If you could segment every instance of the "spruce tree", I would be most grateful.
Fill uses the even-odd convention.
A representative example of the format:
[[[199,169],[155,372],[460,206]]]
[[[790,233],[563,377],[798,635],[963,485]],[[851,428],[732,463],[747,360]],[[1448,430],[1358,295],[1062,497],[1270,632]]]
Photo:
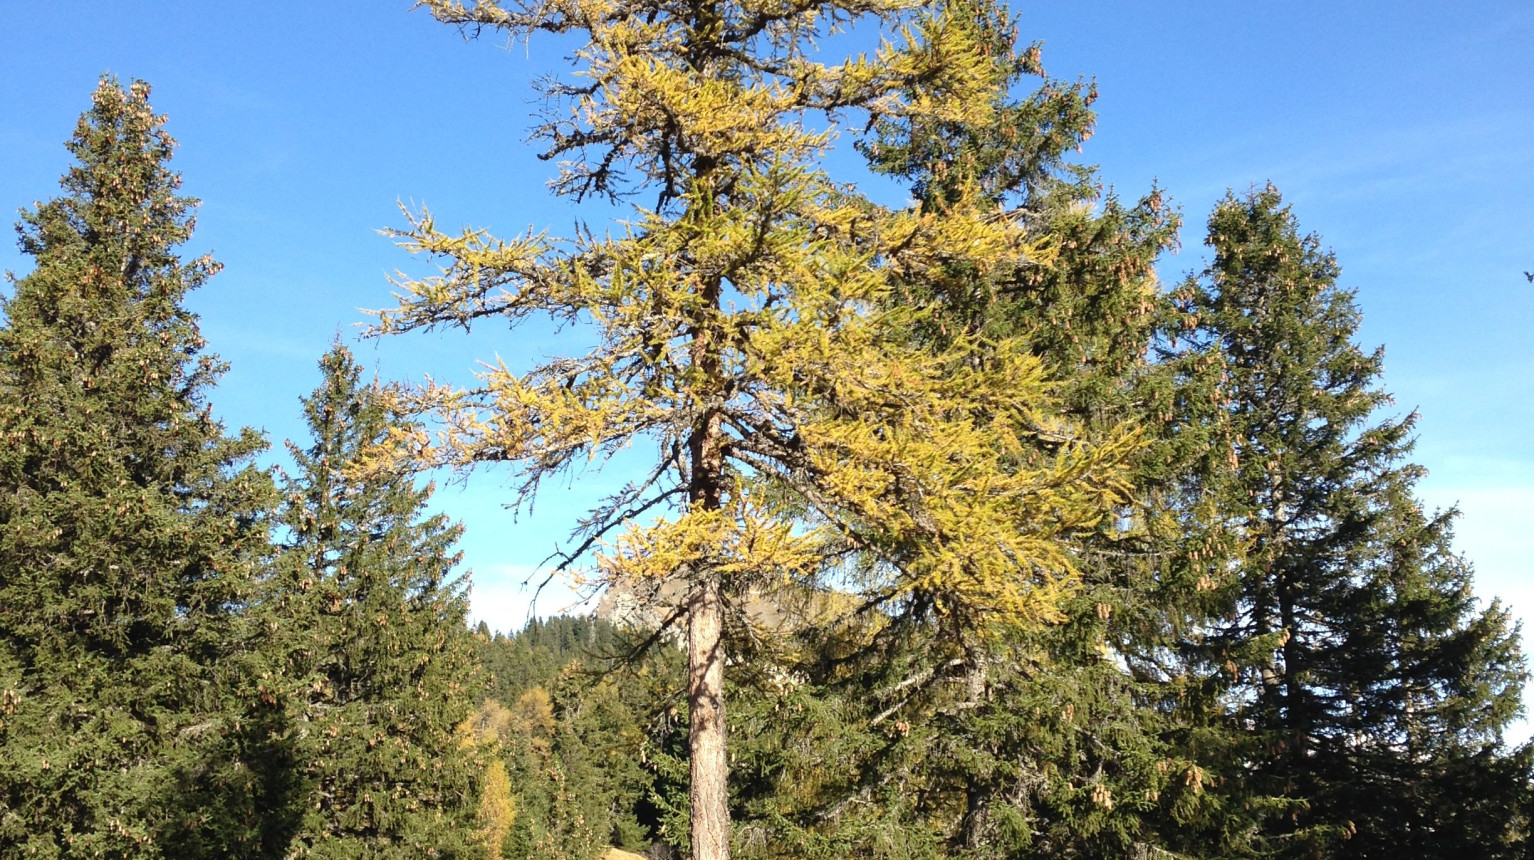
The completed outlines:
[[[1059,606],[1058,624],[1015,626],[981,643],[954,641],[929,619],[899,618],[853,660],[835,642],[820,665],[795,669],[823,686],[795,692],[796,712],[787,719],[771,694],[752,715],[751,732],[762,733],[754,763],[762,777],[745,799],[755,820],[814,856],[1121,856],[1147,850],[1195,827],[1230,832],[1233,838],[1182,839],[1184,852],[1231,857],[1246,830],[1240,813],[1211,803],[1202,789],[1203,766],[1173,749],[1181,724],[1168,676],[1123,665],[1163,647],[1172,616],[1198,591],[1188,556],[1196,545],[1192,522],[1169,516],[1168,486],[1207,442],[1180,432],[1166,403],[1173,396],[1171,372],[1147,360],[1161,301],[1152,266],[1174,239],[1178,219],[1157,189],[1130,206],[1101,189],[1094,171],[1066,160],[1092,132],[1094,88],[1045,76],[1039,45],[1018,44],[1015,21],[989,5],[956,0],[944,6],[971,29],[1000,76],[1014,84],[1038,78],[1038,87],[1021,99],[998,87],[987,123],[939,118],[879,122],[863,148],[875,169],[909,180],[923,210],[935,213],[977,191],[997,210],[1019,213],[1032,235],[1055,252],[1050,265],[979,269],[964,259],[901,284],[894,300],[926,311],[909,334],[934,350],[963,337],[1020,338],[1044,362],[1082,439],[1101,441],[1132,422],[1150,443],[1134,456],[1130,495],[1111,524],[1070,536],[1082,581]],[[812,753],[798,757],[795,735],[816,738]],[[1041,453],[1067,440],[1045,436],[1031,441]]]
[[[219,269],[209,256],[183,262],[174,249],[191,238],[196,200],[176,194],[181,180],[168,166],[174,143],[149,105],[149,85],[103,79],[68,145],[76,161],[61,180],[62,195],[21,213],[20,248],[36,262],[5,302],[0,338],[0,809],[0,856],[149,858],[259,855],[273,845],[265,810],[281,803],[281,750],[268,747],[260,728],[269,710],[248,670],[252,635],[243,622],[256,572],[267,550],[267,513],[273,500],[270,478],[249,463],[264,441],[251,429],[232,436],[213,417],[205,395],[224,368],[205,348],[184,298]]]
[[[1411,493],[1423,470],[1409,463],[1415,415],[1380,419],[1390,397],[1379,385],[1384,352],[1363,352],[1354,343],[1359,317],[1352,293],[1338,287],[1338,264],[1314,236],[1305,236],[1272,186],[1222,200],[1209,220],[1210,266],[1175,292],[1196,355],[1218,363],[1225,380],[1210,412],[1228,438],[1228,468],[1204,473],[1197,488],[1217,505],[1243,548],[1214,592],[1224,601],[1222,614],[1189,645],[1228,722],[1250,738],[1234,746],[1228,772],[1233,793],[1267,794],[1282,801],[1261,832],[1266,851],[1283,857],[1512,857],[1527,822],[1519,800],[1530,779],[1527,752],[1510,753],[1501,733],[1517,715],[1526,672],[1508,612],[1495,601],[1483,609],[1473,596],[1470,567],[1449,548],[1453,512],[1428,515]]]
[[[297,473],[286,482],[281,521],[290,537],[263,613],[280,637],[280,676],[297,680],[291,712],[305,788],[302,819],[288,856],[323,858],[476,857],[477,764],[454,733],[473,708],[473,641],[465,622],[465,581],[452,576],[460,527],[424,510],[432,489],[417,487],[411,475],[372,467],[368,453],[390,435],[415,429],[390,417],[345,347],[336,345],[320,362],[325,378],[303,405],[313,444],[303,449],[290,445]]]

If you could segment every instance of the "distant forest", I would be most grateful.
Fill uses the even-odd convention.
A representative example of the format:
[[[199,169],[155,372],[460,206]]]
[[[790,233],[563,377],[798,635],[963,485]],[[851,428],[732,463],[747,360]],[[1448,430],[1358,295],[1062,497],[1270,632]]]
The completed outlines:
[[[538,131],[558,194],[632,203],[629,220],[561,238],[442,232],[423,209],[394,238],[436,266],[375,317],[369,337],[551,321],[589,333],[592,351],[526,368],[491,365],[471,389],[369,382],[345,343],[318,357],[323,382],[301,402],[309,437],[288,442],[284,468],[258,467],[267,439],[216,421],[208,397],[222,370],[186,300],[220,269],[211,256],[187,257],[197,201],[180,195],[171,139],[144,82],[103,78],[73,135],[58,196],[22,210],[18,240],[33,269],[10,280],[0,335],[0,859],[21,858],[615,858],[1125,858],[1522,858],[1534,856],[1534,746],[1506,743],[1529,673],[1507,608],[1475,597],[1471,565],[1451,548],[1455,512],[1423,509],[1411,458],[1417,415],[1392,413],[1381,350],[1357,343],[1361,313],[1336,261],[1271,185],[1230,192],[1207,217],[1208,266],[1168,285],[1155,272],[1183,225],[1162,188],[1122,200],[1071,158],[1093,132],[1093,85],[1050,78],[1004,8],[985,0],[930,3],[421,0],[438,19],[467,33],[574,39],[573,78],[541,84],[550,110]],[[580,521],[552,567],[607,592],[601,615],[531,620],[520,632],[470,628],[453,522],[428,510],[433,469],[510,468],[509,507],[623,449],[655,453],[646,470]],[[911,196],[894,206],[871,198],[824,165],[833,132]],[[866,53],[832,61],[816,48],[845,26],[873,21],[892,38]]]

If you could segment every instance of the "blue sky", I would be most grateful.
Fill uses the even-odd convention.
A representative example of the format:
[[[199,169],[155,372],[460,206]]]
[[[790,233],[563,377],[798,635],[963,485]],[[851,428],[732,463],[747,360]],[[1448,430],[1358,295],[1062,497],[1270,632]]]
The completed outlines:
[[[1183,250],[1161,265],[1168,282],[1201,265],[1204,217],[1225,189],[1272,181],[1337,255],[1364,313],[1361,343],[1387,345],[1386,383],[1402,410],[1422,411],[1417,459],[1431,470],[1419,491],[1430,506],[1461,505],[1458,545],[1477,565],[1480,593],[1501,595],[1524,618],[1534,618],[1534,583],[1523,542],[1534,507],[1534,288],[1520,272],[1534,269],[1534,9],[1528,2],[1254,3],[1134,1],[1020,5],[1022,38],[1043,40],[1045,66],[1056,77],[1096,77],[1100,91],[1098,132],[1081,156],[1126,198],[1159,181],[1184,212]],[[211,248],[227,269],[193,300],[212,347],[234,366],[215,398],[229,424],[263,427],[276,443],[301,431],[296,400],[317,382],[315,363],[337,332],[354,340],[363,309],[389,304],[388,272],[413,263],[376,230],[402,224],[396,202],[428,203],[444,225],[472,224],[511,234],[532,226],[566,233],[575,210],[544,192],[549,169],[524,142],[532,110],[531,78],[561,67],[566,44],[490,39],[469,43],[403,1],[224,0],[0,0],[0,206],[13,210],[52,195],[68,158],[63,146],[100,73],[147,79],[181,146],[176,162],[188,192],[204,200],[191,253]],[[439,505],[469,525],[463,548],[476,575],[475,612],[503,630],[521,625],[528,596],[516,585],[551,548],[590,490],[552,487],[536,515],[514,523],[499,507],[505,480],[488,472],[439,494]],[[448,334],[360,344],[359,356],[386,377],[466,380],[476,361],[499,354],[514,364],[572,348],[544,332],[486,330],[470,338]],[[28,265],[9,242],[0,244],[0,267],[24,273]],[[564,606],[557,594],[539,603],[541,613]]]

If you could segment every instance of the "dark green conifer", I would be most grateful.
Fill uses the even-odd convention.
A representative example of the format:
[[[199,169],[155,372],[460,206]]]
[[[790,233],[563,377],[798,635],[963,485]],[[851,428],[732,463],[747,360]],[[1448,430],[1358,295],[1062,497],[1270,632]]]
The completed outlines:
[[[291,711],[306,790],[302,820],[289,856],[323,858],[476,858],[477,763],[454,732],[473,709],[473,640],[465,622],[465,582],[451,576],[459,555],[452,547],[462,529],[425,510],[432,488],[418,488],[410,475],[371,467],[367,453],[390,434],[415,430],[391,417],[370,388],[360,383],[360,371],[347,348],[337,345],[321,362],[325,380],[303,404],[313,441],[305,450],[290,444],[297,474],[287,482],[282,522],[291,537],[274,582],[275,594],[263,609],[280,640],[281,676],[297,680]]]
[[[5,302],[0,338],[0,856],[142,858],[259,855],[272,844],[264,809],[282,800],[270,766],[281,752],[264,747],[259,728],[267,694],[246,672],[251,640],[242,615],[266,547],[272,482],[249,463],[264,441],[251,429],[230,437],[212,416],[205,395],[224,367],[209,353],[183,300],[219,268],[206,256],[185,263],[174,250],[192,236],[195,199],[176,195],[181,179],[167,167],[174,144],[150,106],[148,84],[102,80],[67,147],[77,161],[62,178],[63,195],[22,212],[19,247],[36,262]]]
[[[1362,352],[1353,342],[1360,317],[1351,293],[1337,286],[1339,267],[1314,236],[1305,236],[1272,186],[1222,200],[1208,222],[1213,261],[1200,278],[1187,281],[1175,294],[1198,356],[1217,362],[1226,381],[1206,412],[1229,434],[1228,467],[1203,473],[1196,489],[1216,504],[1243,548],[1216,590],[1224,609],[1189,648],[1228,725],[1246,737],[1230,750],[1229,791],[1282,797],[1281,814],[1269,817],[1261,843],[1274,857],[1511,857],[1528,823],[1518,800],[1530,781],[1527,752],[1509,753],[1501,733],[1517,715],[1526,671],[1508,612],[1494,601],[1483,609],[1472,596],[1470,567],[1449,548],[1453,512],[1427,515],[1412,493],[1422,469],[1407,462],[1416,415],[1382,420],[1376,415],[1391,399],[1379,386],[1384,351]]]
[[[934,346],[960,336],[1024,336],[1052,369],[1057,391],[1083,438],[1039,434],[1040,453],[1110,437],[1128,422],[1142,426],[1150,444],[1137,459],[1131,497],[1120,521],[1071,536],[1082,584],[1064,603],[1058,627],[997,627],[988,641],[962,640],[946,630],[940,609],[913,610],[888,624],[865,651],[849,657],[845,641],[809,649],[823,660],[803,674],[816,683],[737,707],[736,737],[760,735],[740,764],[741,802],[778,843],[796,842],[786,855],[898,857],[1127,856],[1164,842],[1159,831],[1187,830],[1191,821],[1224,816],[1201,791],[1200,767],[1172,750],[1178,715],[1166,706],[1168,677],[1130,672],[1121,660],[1131,652],[1156,650],[1166,634],[1165,604],[1194,594],[1196,580],[1183,562],[1188,523],[1168,521],[1164,486],[1201,443],[1173,437],[1168,406],[1170,375],[1147,362],[1160,300],[1152,266],[1174,239],[1178,220],[1157,189],[1132,206],[1102,191],[1094,171],[1066,159],[1092,132],[1094,88],[1044,76],[1038,45],[1019,49],[1010,16],[986,4],[956,0],[946,6],[985,37],[998,81],[993,121],[984,127],[942,121],[881,120],[863,149],[876,169],[908,180],[923,209],[936,212],[978,189],[1001,209],[1024,213],[1032,235],[1056,253],[1051,261],[983,275],[961,260],[903,285],[902,303],[922,310],[911,336]],[[1019,100],[1008,87],[1031,77],[1043,78],[1037,89]]]
[[[473,734],[499,761],[509,779],[508,800],[515,813],[502,840],[502,857],[592,860],[611,846],[635,852],[677,843],[686,836],[686,796],[685,721],[677,718],[677,693],[683,682],[682,653],[663,647],[631,661],[617,658],[634,648],[629,635],[600,617],[555,616],[544,620],[531,619],[521,631],[479,643],[480,662],[491,678],[489,696],[472,719]],[[667,776],[681,780],[664,787],[680,789],[677,808],[657,809],[655,770],[668,765]],[[669,745],[679,728],[681,746]]]

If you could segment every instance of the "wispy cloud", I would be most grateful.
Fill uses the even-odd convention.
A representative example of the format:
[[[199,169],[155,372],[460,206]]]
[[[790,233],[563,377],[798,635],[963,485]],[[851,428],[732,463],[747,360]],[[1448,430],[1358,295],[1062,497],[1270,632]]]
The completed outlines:
[[[472,626],[484,621],[492,630],[509,633],[519,630],[533,617],[545,618],[556,615],[590,613],[596,602],[569,579],[561,576],[549,577],[546,571],[523,565],[501,565],[478,569],[473,572],[469,616]]]

